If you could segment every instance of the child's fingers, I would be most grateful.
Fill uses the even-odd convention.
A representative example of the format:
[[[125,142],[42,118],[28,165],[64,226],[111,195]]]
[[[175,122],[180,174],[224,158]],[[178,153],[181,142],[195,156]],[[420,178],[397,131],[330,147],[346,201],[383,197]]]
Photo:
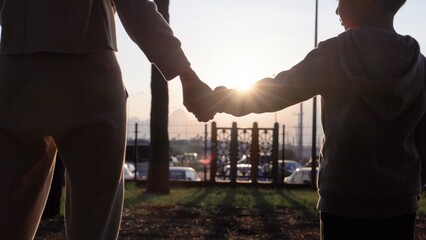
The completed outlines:
[[[219,86],[215,88],[214,91],[216,93],[224,92],[228,90],[226,87],[222,86]]]
[[[220,113],[224,112],[224,111],[225,104],[227,100],[228,89],[227,88],[223,86],[218,86],[220,87],[216,87],[210,97],[211,97],[211,105],[215,110],[215,111]]]

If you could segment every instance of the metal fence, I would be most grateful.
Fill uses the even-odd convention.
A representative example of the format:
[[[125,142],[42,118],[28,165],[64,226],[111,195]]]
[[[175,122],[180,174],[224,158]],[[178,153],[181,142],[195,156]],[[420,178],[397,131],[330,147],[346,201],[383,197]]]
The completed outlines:
[[[212,123],[211,140],[210,182],[225,182],[234,183],[239,182],[279,184],[283,182],[283,169],[279,169],[278,159],[279,143],[279,128],[278,123],[275,123],[273,128],[259,128],[257,123],[254,123],[252,128],[238,128],[237,123],[233,123],[231,128],[217,127],[215,122]]]

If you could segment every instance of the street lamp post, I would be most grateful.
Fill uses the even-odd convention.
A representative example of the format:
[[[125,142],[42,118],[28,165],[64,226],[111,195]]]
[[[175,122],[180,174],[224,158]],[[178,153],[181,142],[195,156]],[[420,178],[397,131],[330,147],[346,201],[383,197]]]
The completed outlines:
[[[312,138],[312,149],[311,154],[312,158],[311,165],[311,170],[312,188],[316,188],[316,160],[317,162],[316,155],[316,149],[317,121],[317,98],[318,97],[314,96],[313,101],[313,111]],[[318,0],[315,0],[315,27],[314,42],[314,46],[316,49],[318,42]]]

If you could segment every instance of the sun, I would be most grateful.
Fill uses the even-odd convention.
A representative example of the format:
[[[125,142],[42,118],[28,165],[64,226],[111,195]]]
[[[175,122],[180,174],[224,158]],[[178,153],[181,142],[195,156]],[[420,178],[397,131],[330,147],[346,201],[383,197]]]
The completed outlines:
[[[235,89],[244,92],[253,92],[255,84],[260,80],[272,76],[271,71],[267,61],[262,61],[257,58],[256,55],[249,55],[242,53],[228,56],[228,58],[222,60],[218,66],[217,71],[211,79],[216,79],[214,85],[219,86],[223,86],[229,89]]]
[[[254,84],[255,83],[248,83],[246,84],[242,84],[236,87],[236,89],[242,92],[249,92],[251,91]]]
[[[251,91],[254,85],[257,81],[261,79],[260,74],[257,74],[252,71],[248,71],[247,69],[234,69],[231,71],[227,72],[227,73],[222,80],[224,85],[228,88],[236,89],[243,92],[247,92]]]

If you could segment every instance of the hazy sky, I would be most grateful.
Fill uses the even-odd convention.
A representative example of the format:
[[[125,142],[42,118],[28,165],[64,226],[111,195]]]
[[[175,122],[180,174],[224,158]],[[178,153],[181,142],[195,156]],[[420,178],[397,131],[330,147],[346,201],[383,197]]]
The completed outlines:
[[[288,69],[303,59],[306,54],[314,48],[314,40],[315,0],[178,0],[170,0],[170,15],[171,25],[194,69],[202,80],[213,88],[220,85],[224,85],[228,87],[240,87],[254,82],[264,77],[271,77],[281,71]],[[143,54],[127,36],[120,23],[117,19],[119,51],[117,55],[122,68],[125,83],[130,94],[129,103],[129,117],[136,116],[142,120],[149,118],[150,110],[150,65]],[[409,0],[397,15],[395,23],[397,32],[415,37],[419,41],[421,48],[426,48],[426,0]],[[221,125],[230,126],[232,121],[236,121],[241,125],[250,125],[256,120],[261,127],[271,127],[276,118],[280,124],[285,124],[291,127],[297,125],[299,104],[274,114],[270,113],[257,115],[253,114],[240,118],[236,118],[223,114],[217,114],[214,120]],[[334,0],[319,0],[318,40],[322,41],[339,34],[343,29],[335,12],[338,1]],[[183,109],[180,79],[176,78],[170,82],[170,112],[179,109]],[[311,101],[307,101],[304,105],[304,125],[308,127],[312,125],[311,108]]]

